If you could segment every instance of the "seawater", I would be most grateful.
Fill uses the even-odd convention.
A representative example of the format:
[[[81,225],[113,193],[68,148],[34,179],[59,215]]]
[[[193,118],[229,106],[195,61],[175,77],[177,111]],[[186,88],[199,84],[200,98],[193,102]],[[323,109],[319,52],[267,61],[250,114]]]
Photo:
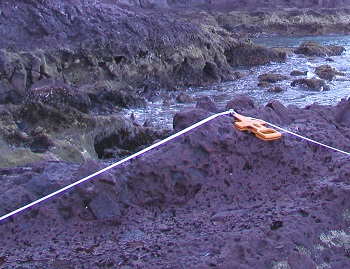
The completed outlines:
[[[350,98],[350,36],[321,36],[319,37],[263,37],[254,39],[253,43],[262,44],[274,48],[295,48],[305,41],[313,41],[323,45],[339,45],[343,46],[347,49],[342,55],[329,57],[333,60],[331,62],[324,57],[304,57],[300,55],[294,55],[288,56],[287,61],[283,63],[271,63],[266,65],[250,67],[235,67],[232,71],[239,71],[245,76],[240,79],[213,85],[209,87],[192,87],[187,89],[186,93],[195,99],[205,96],[211,96],[217,104],[224,108],[228,101],[240,95],[246,95],[253,99],[256,106],[263,106],[273,100],[278,100],[285,105],[295,105],[299,107],[303,107],[315,103],[325,105],[335,105],[343,98]],[[261,88],[257,86],[258,82],[258,75],[266,73],[277,73],[289,76],[291,71],[296,70],[307,71],[307,78],[318,77],[314,72],[316,67],[324,64],[328,64],[344,74],[344,76],[337,76],[334,80],[326,82],[330,87],[330,91],[311,91],[301,87],[294,87],[290,86],[291,82],[298,77],[290,77],[290,79],[273,84],[281,87],[285,90],[280,93],[274,93],[268,92],[266,88]],[[172,124],[172,119],[176,112],[187,107],[194,107],[195,104],[180,104],[173,101],[165,103],[162,101],[149,102],[147,109],[134,109],[125,111],[126,115],[133,113],[137,121],[141,123],[148,120],[158,126],[161,125],[171,128]]]

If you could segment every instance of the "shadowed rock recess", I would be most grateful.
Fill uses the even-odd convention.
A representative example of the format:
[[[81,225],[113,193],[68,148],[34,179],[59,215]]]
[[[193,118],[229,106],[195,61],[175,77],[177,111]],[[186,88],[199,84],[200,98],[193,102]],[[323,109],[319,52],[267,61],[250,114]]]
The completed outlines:
[[[137,122],[134,117],[126,118],[123,113],[126,108],[147,108],[148,100],[160,101],[174,95],[180,103],[195,102],[185,91],[191,86],[206,86],[242,77],[235,67],[259,65],[285,61],[290,50],[269,48],[252,43],[249,37],[262,34],[311,35],[349,32],[348,1],[295,1],[272,0],[267,1],[149,0],[88,0],[50,1],[21,0],[0,2],[0,217],[108,166],[112,163],[209,116],[232,108],[247,116],[257,117],[345,151],[350,151],[350,100],[343,100],[336,106],[310,105],[303,109],[272,101],[264,107],[255,107],[253,100],[244,96],[231,100],[223,109],[208,96],[200,99],[195,107],[178,112],[174,117],[172,130]],[[263,142],[250,133],[236,131],[232,116],[221,116],[181,137],[31,208],[0,223],[0,268],[122,268],[202,268],[279,269],[348,268],[350,263],[350,234],[349,157],[287,134],[277,141]],[[326,64],[314,69],[321,79],[297,77],[291,86],[304,86],[311,90],[327,90],[326,82],[343,73]],[[326,47],[307,41],[293,52],[310,57],[325,57],[342,54],[344,47]],[[259,82],[274,91],[283,91],[281,87],[269,84],[290,79],[277,73],[259,75]],[[294,70],[290,75],[305,76],[305,71]]]

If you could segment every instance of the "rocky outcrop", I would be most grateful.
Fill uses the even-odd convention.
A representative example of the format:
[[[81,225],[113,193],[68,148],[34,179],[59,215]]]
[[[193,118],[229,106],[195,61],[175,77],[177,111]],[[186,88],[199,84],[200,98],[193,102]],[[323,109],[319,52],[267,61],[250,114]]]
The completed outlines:
[[[226,57],[229,64],[233,66],[248,66],[261,65],[266,64],[272,62],[282,62],[286,60],[286,53],[276,50],[260,45],[254,44],[249,41],[242,41],[229,47],[225,52]]]
[[[317,43],[313,42],[304,42],[293,52],[297,54],[302,54],[308,56],[330,56],[341,55],[345,50],[345,48],[341,46],[334,45],[328,46],[323,46]]]
[[[55,107],[60,110],[64,110],[68,107],[76,108],[78,110],[84,112],[88,112],[91,106],[91,102],[88,96],[77,89],[74,89],[68,85],[61,81],[56,79],[43,79],[35,83],[34,83],[28,91],[28,95],[27,100],[29,102],[35,101]]]
[[[242,36],[273,36],[277,35],[288,36],[312,36],[332,34],[350,34],[350,25],[347,15],[349,11],[348,3],[345,3],[346,8],[338,8],[338,3],[334,5],[335,9],[318,8],[326,2],[324,1],[297,1],[293,5],[291,1],[281,1],[282,3],[274,5],[275,1],[264,1],[264,7],[256,8],[255,4],[250,5],[252,8],[249,12],[248,5],[246,11],[224,9],[214,14],[220,26],[232,33]],[[289,8],[282,8],[287,4]],[[306,7],[303,10],[302,6]]]
[[[143,127],[121,115],[110,115],[100,116],[83,113],[76,109],[71,107],[60,107],[58,108],[38,102],[32,101],[26,104],[7,107],[3,106],[1,112],[3,116],[0,122],[0,146],[2,153],[0,158],[1,168],[29,164],[41,160],[57,160],[77,162],[83,162],[91,158],[118,158],[143,146],[151,143],[156,139],[168,134],[166,130],[159,129],[156,131],[146,127]]]
[[[348,180],[348,157],[284,133],[281,140],[268,142],[259,140],[254,135],[236,130],[231,116],[221,116],[183,136],[130,162],[102,174],[69,191],[17,215],[0,224],[0,234],[4,235],[0,246],[1,266],[14,268],[39,266],[44,267],[80,267],[82,259],[88,268],[121,266],[155,268],[160,267],[211,267],[215,264],[223,268],[241,267],[256,268],[277,267],[313,268],[323,265],[326,260],[330,268],[346,268],[349,260],[344,249],[348,249],[350,202]],[[304,109],[284,106],[275,100],[264,107],[256,108],[251,100],[240,98],[230,102],[232,106],[240,105],[242,114],[266,120],[308,137],[349,152],[349,116],[350,100],[344,100],[337,106],[312,105]],[[84,177],[106,166],[93,160],[83,165],[58,162],[39,162],[31,166],[0,170],[1,183],[0,188],[0,215],[4,214]],[[204,109],[192,109],[178,113],[175,128],[179,130],[212,114]]]

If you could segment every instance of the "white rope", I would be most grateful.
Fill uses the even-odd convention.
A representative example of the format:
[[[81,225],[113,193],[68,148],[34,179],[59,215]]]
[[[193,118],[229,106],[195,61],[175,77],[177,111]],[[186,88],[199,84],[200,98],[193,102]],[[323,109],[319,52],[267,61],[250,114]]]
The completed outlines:
[[[269,122],[265,121],[267,124],[273,127],[282,131],[290,134],[297,137],[310,142],[321,146],[343,154],[349,155],[350,157],[350,153],[340,149],[330,146],[320,142],[314,140],[298,134],[290,131],[286,129],[273,124]]]
[[[220,116],[225,115],[232,114],[234,110],[229,110],[231,111],[227,111],[215,114],[196,123],[172,135],[167,138],[156,143],[140,151],[129,156],[124,159],[117,162],[105,168],[83,178],[78,181],[73,183],[50,194],[24,206],[5,215],[0,217],[0,221],[4,220],[35,205],[40,203],[53,197],[84,182],[111,169],[122,164],[143,154],[168,142],[196,128]]]
[[[143,154],[168,142],[196,128],[218,117],[223,115],[234,114],[239,114],[233,110],[227,111],[215,114],[196,123],[172,135],[167,138],[156,143],[115,163],[105,168],[83,178],[78,181],[73,183],[50,194],[35,201],[24,206],[1,217],[0,216],[0,221],[4,220],[35,205],[38,204],[55,196],[84,182],[113,168],[122,164]],[[325,144],[306,137],[293,132],[266,121],[263,121],[267,124],[277,129],[290,134],[297,137],[310,142],[324,147],[350,156],[350,153],[331,146]]]
[[[317,141],[304,136],[298,134],[281,127],[278,126],[272,123],[263,120],[265,123],[281,131],[285,132],[302,139],[310,142],[321,146],[343,154],[348,155],[350,156],[350,153],[340,149],[333,147]],[[236,111],[232,110],[231,110],[233,114],[238,114]],[[251,117],[249,118],[256,120],[261,120]]]

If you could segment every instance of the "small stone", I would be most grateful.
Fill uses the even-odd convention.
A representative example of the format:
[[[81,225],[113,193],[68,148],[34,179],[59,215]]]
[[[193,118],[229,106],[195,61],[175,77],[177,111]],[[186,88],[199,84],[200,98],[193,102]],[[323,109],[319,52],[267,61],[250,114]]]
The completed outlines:
[[[283,227],[283,222],[281,221],[275,221],[270,225],[270,229],[274,231],[275,231]]]
[[[101,192],[98,196],[94,197],[89,204],[89,207],[93,213],[97,220],[98,219],[108,219],[113,218],[120,217],[121,213],[119,205],[116,199],[116,197],[114,197],[110,194],[105,192]]]
[[[189,95],[186,93],[183,92],[179,94],[176,98],[176,100],[180,103],[191,103],[193,102],[193,98]]]

